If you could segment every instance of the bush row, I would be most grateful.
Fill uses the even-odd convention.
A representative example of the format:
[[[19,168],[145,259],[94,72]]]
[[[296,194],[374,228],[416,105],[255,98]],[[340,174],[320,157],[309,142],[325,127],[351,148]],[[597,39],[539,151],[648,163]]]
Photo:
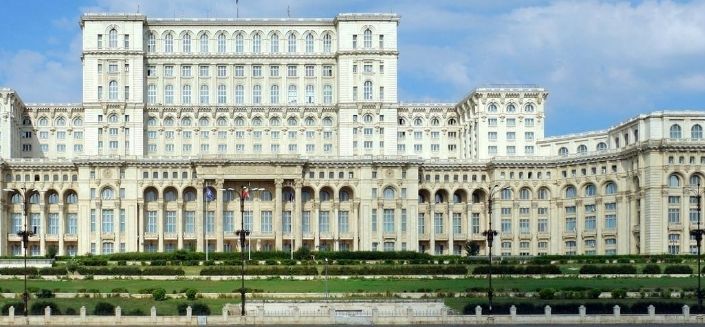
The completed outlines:
[[[561,274],[561,271],[558,266],[552,265],[539,265],[517,266],[500,265],[496,265],[491,267],[492,273],[502,275],[526,275],[549,274]],[[473,274],[488,274],[490,267],[488,266],[478,266],[473,270]]]
[[[550,305],[552,314],[579,314],[579,305],[585,305],[587,315],[594,314],[612,314],[614,305],[620,305],[620,314],[648,314],[648,305],[654,305],[657,314],[681,314],[683,305],[686,303],[680,302],[654,301],[622,302],[617,301],[573,302],[531,302],[493,303],[493,314],[509,314],[511,305],[515,305],[517,309],[517,314],[523,315],[528,314],[543,314],[546,304]],[[468,303],[463,310],[463,314],[474,314],[477,303]],[[697,312],[697,303],[687,303],[691,307],[691,313]],[[483,310],[483,314],[487,314],[488,310],[487,304],[479,304]]]
[[[82,275],[119,275],[136,276],[140,275],[149,276],[168,276],[175,275],[182,276],[186,274],[182,268],[164,267],[150,267],[142,269],[136,266],[117,266],[115,267],[78,267],[77,272]]]
[[[313,266],[245,266],[245,273],[248,275],[271,275],[275,276],[277,275],[281,276],[312,275],[317,275],[317,269]],[[215,266],[203,268],[200,272],[200,275],[205,276],[216,276],[239,275],[241,274],[241,266]]]
[[[348,275],[352,276],[357,275],[464,275],[468,273],[467,267],[462,265],[405,265],[401,266],[383,265],[369,265],[365,266],[328,266],[327,270],[328,275]],[[325,274],[324,270],[321,274]]]
[[[636,274],[637,270],[635,266],[631,265],[583,265],[580,269],[580,274]]]

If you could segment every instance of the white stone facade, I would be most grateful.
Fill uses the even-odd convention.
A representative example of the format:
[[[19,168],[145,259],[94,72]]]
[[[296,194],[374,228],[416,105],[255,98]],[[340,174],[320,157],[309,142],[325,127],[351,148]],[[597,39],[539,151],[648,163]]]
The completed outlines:
[[[348,250],[408,250],[442,254],[462,254],[466,243],[476,241],[486,250],[481,232],[488,228],[487,188],[496,184],[511,188],[495,195],[493,227],[501,233],[494,246],[501,255],[688,253],[695,248],[688,235],[698,215],[685,187],[702,181],[705,141],[702,137],[705,112],[658,112],[642,115],[604,131],[544,138],[546,90],[529,84],[479,87],[457,103],[402,103],[397,100],[397,16],[392,14],[341,14],[332,19],[154,19],[132,14],[85,14],[80,21],[83,33],[83,101],[79,104],[25,104],[13,89],[0,89],[0,183],[3,189],[28,190],[28,225],[38,227],[38,235],[31,239],[30,254],[41,255],[54,245],[60,254],[106,253],[124,251],[171,251],[183,248],[216,251],[239,251],[236,233],[242,220],[237,190],[243,185],[261,189],[245,205],[246,229],[253,230],[247,246],[254,250],[290,250],[305,246],[313,249]],[[24,228],[22,197],[7,191],[0,199],[0,255],[20,254],[20,242],[15,231]],[[204,201],[204,187],[214,188],[216,201]]]

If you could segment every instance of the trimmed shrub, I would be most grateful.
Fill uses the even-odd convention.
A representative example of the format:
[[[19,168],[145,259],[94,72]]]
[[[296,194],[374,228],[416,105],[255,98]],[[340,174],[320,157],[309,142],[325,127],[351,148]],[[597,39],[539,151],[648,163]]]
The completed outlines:
[[[25,273],[29,276],[34,276],[38,275],[38,271],[37,268],[31,267],[27,267],[26,269],[22,267],[10,267],[6,268],[0,268],[0,275],[24,275]]]
[[[529,275],[552,274],[561,274],[560,268],[555,265],[536,265],[520,266],[498,265],[493,265],[491,269],[493,274],[504,275]],[[486,265],[478,266],[473,270],[473,274],[488,274],[490,268]]]
[[[245,274],[250,275],[255,275],[288,276],[311,275],[317,275],[317,269],[313,266],[245,266]],[[237,275],[241,274],[241,266],[211,266],[202,269],[199,275],[206,276],[216,276]]]
[[[126,288],[122,287],[117,287],[119,288],[113,288],[111,291],[111,293],[129,293],[129,292]]]
[[[76,315],[78,314],[75,308],[69,307],[67,308],[66,309],[64,313],[66,315]]]
[[[42,289],[35,293],[36,297],[41,299],[52,298],[54,297],[54,293],[51,290],[47,289]]]
[[[114,315],[115,307],[113,304],[106,302],[99,302],[95,305],[93,313],[95,315],[106,316],[110,316]]]
[[[80,260],[80,265],[85,266],[106,266],[108,265],[108,261],[106,259],[102,259],[94,257],[85,257]]]
[[[649,264],[645,266],[644,267],[642,273],[645,274],[660,274],[661,272],[661,268],[659,265],[653,264]]]
[[[47,268],[42,268],[38,270],[38,274],[43,276],[48,275],[66,275],[67,273],[66,267],[49,267]]]
[[[612,298],[617,299],[622,299],[626,297],[626,293],[627,293],[625,289],[621,289],[621,288],[619,289],[615,289],[611,291]]]
[[[636,267],[632,265],[583,265],[580,269],[580,274],[596,274],[594,275],[603,274],[636,274]]]
[[[184,270],[180,268],[166,267],[150,267],[144,269],[141,274],[143,275],[150,276],[181,276],[185,275]]]
[[[61,315],[61,312],[59,308],[55,303],[47,301],[35,301],[30,307],[30,314],[33,315],[43,315],[44,313],[45,307],[49,306],[51,309],[51,314],[54,315]],[[17,315],[17,310],[16,313]]]
[[[546,289],[541,289],[539,292],[539,298],[548,300],[553,299],[555,294],[555,290],[551,288],[544,288]]]
[[[9,313],[9,308],[14,306],[15,310],[15,315],[21,315],[24,311],[24,303],[20,301],[15,301],[17,302],[9,302],[4,304],[0,310],[3,316],[7,316]]]
[[[196,298],[197,294],[197,290],[192,288],[190,288],[186,290],[185,294],[188,300],[193,300]]]
[[[691,274],[693,273],[693,269],[689,266],[685,265],[668,265],[664,270],[664,274]]]
[[[158,289],[153,290],[151,294],[152,294],[153,299],[156,301],[162,301],[166,299],[166,293],[165,289],[161,288],[156,288]]]

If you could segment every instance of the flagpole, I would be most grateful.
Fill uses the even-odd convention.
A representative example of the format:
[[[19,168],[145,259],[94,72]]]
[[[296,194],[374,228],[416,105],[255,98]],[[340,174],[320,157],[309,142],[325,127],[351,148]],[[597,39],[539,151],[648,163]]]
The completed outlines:
[[[293,234],[294,236],[293,227],[294,226],[293,222],[295,210],[295,202],[293,198],[294,196],[293,194],[290,199],[292,203],[292,210],[290,216],[290,259],[293,260],[294,244],[294,239]]]

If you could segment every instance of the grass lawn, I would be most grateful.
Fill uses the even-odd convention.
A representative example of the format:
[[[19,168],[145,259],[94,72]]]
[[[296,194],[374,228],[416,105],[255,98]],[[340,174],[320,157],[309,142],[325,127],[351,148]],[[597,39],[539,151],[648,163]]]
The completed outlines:
[[[557,290],[576,287],[595,288],[611,290],[617,288],[633,289],[676,288],[695,288],[697,284],[696,278],[592,278],[588,279],[566,278],[535,279],[531,278],[502,278],[494,277],[493,282],[494,290],[508,290],[533,291],[543,288],[553,288]],[[49,289],[58,292],[76,292],[81,289],[90,290],[95,289],[101,292],[110,292],[115,288],[125,288],[132,293],[137,293],[140,289],[162,287],[169,293],[187,288],[194,288],[200,292],[232,292],[240,287],[240,280],[224,281],[192,280],[158,281],[144,280],[62,280],[58,281],[40,280],[29,280],[29,287]],[[353,279],[346,280],[330,279],[328,283],[329,291],[342,293],[355,292],[370,292],[374,293],[431,291],[462,292],[472,288],[487,288],[487,281],[483,278],[467,278],[463,279]],[[325,289],[324,279],[302,281],[281,279],[246,280],[246,287],[272,293],[305,293],[310,292],[323,293]],[[23,287],[22,280],[2,280],[2,288],[21,293]]]

